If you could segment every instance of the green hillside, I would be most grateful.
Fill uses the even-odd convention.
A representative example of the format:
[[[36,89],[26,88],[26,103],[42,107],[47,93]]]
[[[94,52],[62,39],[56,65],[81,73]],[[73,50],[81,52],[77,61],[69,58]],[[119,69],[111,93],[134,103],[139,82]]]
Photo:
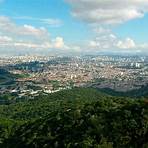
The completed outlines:
[[[71,106],[80,105],[80,106],[86,103],[96,101],[100,99],[106,97],[104,98],[110,97],[105,94],[101,93],[95,89],[76,88],[71,90],[66,90],[51,94],[45,95],[40,95],[40,96],[35,98],[35,99],[13,104],[7,105],[1,105],[0,108],[0,116],[4,118],[6,117],[6,118],[18,120],[27,120],[39,118],[48,115],[51,111],[61,110],[66,107]]]
[[[48,95],[42,95],[34,100],[30,100],[14,104],[0,106],[0,147],[5,148],[51,148],[71,148],[75,147],[90,148],[110,148],[114,147],[117,148],[140,148],[148,148],[148,101],[145,99],[134,99],[119,97],[113,97],[100,92],[96,89],[84,88],[76,88],[71,90],[66,90],[52,94]]]

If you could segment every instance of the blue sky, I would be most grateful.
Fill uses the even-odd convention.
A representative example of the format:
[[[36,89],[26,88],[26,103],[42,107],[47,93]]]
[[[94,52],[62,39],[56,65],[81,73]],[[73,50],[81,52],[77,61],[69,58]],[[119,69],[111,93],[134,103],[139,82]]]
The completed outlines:
[[[53,37],[58,36],[62,36],[67,40],[73,41],[75,38],[76,42],[78,40],[86,39],[84,38],[86,37],[88,32],[85,25],[81,22],[81,23],[75,20],[70,14],[70,9],[69,5],[62,0],[12,0],[5,0],[0,6],[0,14],[3,15],[7,16],[13,19],[18,24],[29,24],[38,27],[42,26],[43,24],[37,21],[33,21],[20,19],[15,19],[15,17],[24,17],[24,16],[36,18],[48,18],[57,19],[61,20],[63,24],[62,25],[61,27],[54,27],[47,25],[44,24],[44,27],[46,27],[53,36]],[[79,33],[79,37],[78,35]],[[69,37],[70,35],[70,39]]]
[[[128,0],[130,1],[122,0],[108,0],[103,2],[102,0],[33,0],[0,0],[0,51],[5,52],[4,51],[16,53],[22,52],[25,53],[25,51],[35,53],[40,51],[41,52],[45,50],[56,51],[72,52],[70,51],[81,52],[116,51],[147,52],[148,46],[148,36],[147,38],[148,30],[147,28],[148,24],[148,0]]]
[[[143,18],[139,19],[136,19],[125,23],[116,27],[114,30],[117,34],[123,38],[126,38],[124,37],[129,36],[134,39],[138,42],[140,43],[141,42],[148,42],[148,36],[147,38],[148,32],[148,14],[146,14]]]

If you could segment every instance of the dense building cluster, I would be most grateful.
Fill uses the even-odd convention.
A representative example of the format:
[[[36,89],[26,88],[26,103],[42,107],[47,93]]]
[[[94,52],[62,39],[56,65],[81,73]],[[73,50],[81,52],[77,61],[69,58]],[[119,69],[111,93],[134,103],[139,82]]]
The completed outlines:
[[[5,76],[6,77],[1,77],[0,85],[2,86],[0,90],[0,94],[8,93],[12,94],[16,94],[20,97],[26,96],[31,95],[29,96],[34,96],[38,95],[43,92],[46,93],[50,93],[58,91],[64,89],[69,89],[75,87],[86,86],[84,87],[92,86],[98,88],[109,88],[117,91],[124,92],[140,88],[148,84],[148,57],[128,56],[105,56],[95,56],[63,57],[51,56],[47,57],[39,56],[30,56],[6,57],[0,58],[0,63],[1,69],[5,69],[7,71],[11,74],[13,78]]]

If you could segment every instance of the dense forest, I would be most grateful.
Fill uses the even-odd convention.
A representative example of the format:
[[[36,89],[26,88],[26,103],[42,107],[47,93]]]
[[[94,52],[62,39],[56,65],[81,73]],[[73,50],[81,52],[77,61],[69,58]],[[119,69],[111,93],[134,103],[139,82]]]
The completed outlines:
[[[73,88],[75,89],[61,91],[53,94],[45,95],[41,95],[34,99],[7,105],[1,105],[0,108],[0,147],[3,148],[62,148],[71,148],[75,147],[82,148],[128,148],[148,148],[148,102],[147,98],[134,98],[111,96],[101,92],[95,89],[89,88]]]

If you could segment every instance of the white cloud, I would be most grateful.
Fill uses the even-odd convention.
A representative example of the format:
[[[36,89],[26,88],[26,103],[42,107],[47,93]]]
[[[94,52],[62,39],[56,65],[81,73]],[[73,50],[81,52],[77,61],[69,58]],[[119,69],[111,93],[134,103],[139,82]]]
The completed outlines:
[[[0,43],[2,44],[7,42],[11,42],[13,39],[11,37],[5,36],[0,36]]]
[[[45,25],[45,24],[52,27],[59,27],[63,25],[63,24],[62,20],[58,19],[48,18],[37,18],[26,16],[22,16],[20,17],[13,17],[14,20],[22,20],[33,21],[41,23]]]
[[[114,34],[102,34],[104,35],[99,35],[93,40],[89,42],[89,47],[92,49],[97,49],[95,50],[104,49],[108,49],[114,47],[117,42],[118,39],[117,38]]]
[[[70,3],[72,7],[72,15],[77,18],[90,24],[118,24],[123,23],[130,20],[138,18],[142,18],[144,15],[144,14],[148,12],[148,1],[146,0],[65,0]]]
[[[18,36],[18,37],[23,36],[31,36],[35,38],[40,38],[44,37],[44,38],[49,36],[48,32],[45,28],[41,27],[40,28],[36,28],[33,26],[25,24],[26,25],[20,26],[17,25],[13,22],[8,17],[2,16],[0,16],[0,31],[1,35],[2,33],[6,35],[10,35],[15,37]]]
[[[64,43],[64,39],[61,37],[56,37],[55,39],[51,39],[51,38],[48,31],[43,27],[37,27],[26,24],[22,25],[18,25],[13,22],[10,18],[4,16],[0,16],[0,51],[4,51],[2,52],[8,51],[12,51],[17,53],[21,51],[24,51],[25,53],[25,50],[32,52],[32,51],[52,49],[52,50],[57,49],[61,50],[65,50],[69,49],[67,45]]]
[[[126,39],[121,39],[112,32],[112,28],[117,26],[118,25],[134,19],[142,18],[147,12],[148,14],[148,0],[66,0],[71,6],[72,12],[71,12],[74,17],[88,24],[91,28],[93,32],[93,35],[95,32],[95,39],[93,39],[89,41],[84,46],[84,48],[90,51],[109,50],[109,51],[118,50],[126,51],[130,50],[132,51],[141,50],[146,50],[146,48],[148,48],[147,44],[139,44],[135,41],[129,37],[125,38]]]
[[[117,46],[118,48],[123,49],[132,49],[136,47],[136,45],[134,41],[130,38],[126,38],[125,41],[118,41]]]
[[[89,41],[89,44],[85,46],[89,52],[104,51],[123,52],[136,52],[134,53],[141,52],[147,52],[148,48],[148,44],[146,43],[137,43],[132,39],[129,37],[128,37],[125,39],[121,39],[117,38],[114,34],[109,34],[111,35],[106,35],[98,37],[97,37],[93,40]]]
[[[126,50],[130,50],[135,49],[140,47],[141,45],[136,44],[134,40],[130,38],[129,37],[124,40],[122,40],[118,38],[113,34],[108,34],[110,35],[105,34],[107,35],[97,37],[93,40],[89,42],[89,46],[88,47],[92,50],[105,50],[103,49],[107,50],[105,49],[110,50],[118,50],[116,49],[120,50],[118,49]]]
[[[95,48],[100,46],[100,43],[92,40],[92,41],[89,42],[90,47]]]
[[[21,35],[31,35],[35,37],[49,36],[48,35],[48,31],[44,28],[43,27],[39,28],[35,28],[34,26],[28,25],[25,24],[25,25],[17,29],[19,30],[18,34]]]
[[[59,49],[63,48],[65,44],[64,43],[64,39],[61,37],[57,37],[54,42],[54,45],[53,46],[58,49]]]

